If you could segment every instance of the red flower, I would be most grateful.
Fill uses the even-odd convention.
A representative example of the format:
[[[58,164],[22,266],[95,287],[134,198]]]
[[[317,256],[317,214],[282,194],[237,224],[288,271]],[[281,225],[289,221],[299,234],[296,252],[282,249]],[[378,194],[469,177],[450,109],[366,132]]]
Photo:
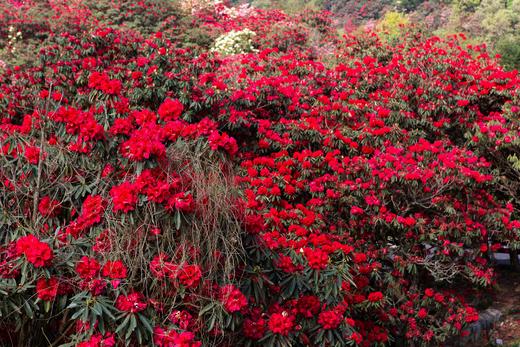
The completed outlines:
[[[179,333],[173,329],[168,331],[167,331],[157,326],[154,330],[153,343],[159,347],[199,347],[202,345],[201,342],[195,341],[195,334],[191,332],[186,331]]]
[[[85,256],[83,256],[76,266],[76,271],[79,276],[83,279],[89,280],[94,278],[98,274],[100,269],[100,265],[96,259]]]
[[[304,253],[306,258],[307,258],[309,265],[312,269],[320,270],[326,268],[329,260],[328,255],[328,254],[320,249],[317,249],[305,248]]]
[[[187,311],[182,311],[176,310],[169,315],[168,318],[171,322],[175,324],[184,330],[188,330],[193,324],[194,323],[193,316]]]
[[[17,254],[20,255],[24,254],[28,261],[36,267],[43,267],[49,264],[53,258],[53,254],[52,250],[47,243],[42,242],[37,239],[34,235],[28,235],[21,238],[17,240],[16,245]]]
[[[220,292],[221,300],[224,304],[224,306],[228,312],[235,312],[240,310],[247,305],[247,300],[244,294],[233,285],[229,284],[221,288]]]
[[[112,187],[110,194],[112,198],[113,204],[113,208],[114,212],[121,211],[125,213],[134,210],[137,203],[138,197],[133,185],[129,182],[125,182],[120,185]]]
[[[168,261],[168,257],[165,253],[161,253],[153,258],[150,264],[150,270],[153,276],[158,279],[162,279],[167,276],[171,276],[173,280],[177,271],[177,265],[174,264]]]
[[[350,339],[354,341],[355,343],[359,345],[363,340],[363,339],[362,335],[356,332],[353,332],[350,337]]]
[[[106,281],[99,278],[97,278],[87,281],[86,281],[80,284],[80,288],[89,290],[92,294],[92,295],[97,296],[101,295],[105,289],[107,285]]]
[[[60,212],[61,211],[60,206],[60,202],[56,200],[52,199],[48,196],[44,196],[40,201],[38,205],[38,209],[41,215],[47,217],[53,217],[57,216]]]
[[[36,165],[39,163],[40,155],[40,149],[39,147],[31,146],[27,146],[26,145],[24,154],[27,161],[31,164]]]
[[[202,274],[199,265],[185,265],[181,267],[177,277],[180,283],[187,288],[193,288],[197,287],[200,281]]]
[[[418,312],[417,316],[419,317],[417,318],[423,319],[427,317],[428,313],[426,309],[425,308],[421,308]]]
[[[59,281],[54,277],[49,278],[51,279],[41,278],[37,281],[36,287],[37,297],[42,300],[47,301],[54,300],[58,293]]]
[[[82,205],[81,220],[86,222],[86,224],[91,225],[95,224],[100,222],[102,217],[105,203],[103,199],[100,195],[93,196],[89,195],[84,201]]]
[[[428,297],[433,297],[434,293],[434,292],[431,288],[427,288],[425,291],[425,295]]]
[[[439,303],[443,303],[445,298],[444,297],[442,294],[438,293],[437,292],[434,296],[434,300]]]
[[[238,146],[235,139],[226,133],[221,133],[221,134],[217,131],[213,131],[208,138],[208,141],[212,150],[216,151],[220,147],[224,149],[231,155],[235,155],[238,151]]]
[[[115,304],[116,308],[122,311],[134,313],[142,311],[146,309],[147,305],[142,294],[137,292],[133,292],[126,296],[122,295],[118,296]]]
[[[469,101],[464,99],[463,100],[459,100],[457,101],[457,105],[461,107],[467,106],[469,103]]]
[[[257,320],[247,319],[246,318],[243,324],[243,330],[244,336],[250,339],[254,340],[258,340],[260,339],[264,336],[266,328],[265,325],[265,320],[261,318]]]
[[[107,74],[98,72],[93,72],[89,77],[88,86],[95,89],[100,90],[110,95],[116,95],[120,93],[122,86],[121,81],[117,80],[111,80]]]
[[[170,121],[178,119],[182,113],[183,109],[183,107],[182,103],[178,100],[177,99],[173,100],[168,98],[161,104],[158,110],[158,113],[160,117],[163,121]]]
[[[478,321],[479,317],[478,311],[475,309],[471,307],[466,307],[466,311],[465,322],[469,324],[474,322]]]
[[[362,253],[354,253],[353,255],[353,259],[354,263],[359,264],[359,263],[363,263],[367,261],[367,257],[366,254]]]
[[[91,337],[90,340],[82,342],[77,345],[77,347],[111,347],[115,346],[116,342],[114,337],[112,333],[108,333],[104,336],[100,334],[96,334]]]
[[[296,306],[297,313],[302,315],[306,318],[311,318],[317,314],[321,310],[321,305],[319,300],[316,296],[310,295],[304,295],[298,299]]]
[[[117,261],[107,261],[105,265],[103,266],[102,273],[103,276],[108,277],[112,279],[125,279],[127,276],[127,269],[123,262],[119,260],[115,260]]]
[[[354,215],[359,215],[364,213],[363,209],[359,208],[361,207],[356,206],[352,206],[351,209],[351,214]]]
[[[324,311],[319,314],[318,318],[318,322],[323,328],[324,329],[336,329],[340,324],[342,320],[342,314],[336,310],[327,310],[329,311]]]
[[[174,208],[182,212],[192,212],[195,206],[194,202],[193,197],[191,194],[182,192],[176,194],[169,199],[166,204],[166,207],[170,209]]]
[[[295,318],[287,312],[283,311],[282,313],[276,313],[272,314],[268,322],[268,326],[271,331],[276,334],[279,334],[283,336],[287,336],[291,331],[294,325]]]
[[[384,297],[384,295],[380,292],[373,292],[368,295],[368,301],[373,302],[377,302],[381,301]]]

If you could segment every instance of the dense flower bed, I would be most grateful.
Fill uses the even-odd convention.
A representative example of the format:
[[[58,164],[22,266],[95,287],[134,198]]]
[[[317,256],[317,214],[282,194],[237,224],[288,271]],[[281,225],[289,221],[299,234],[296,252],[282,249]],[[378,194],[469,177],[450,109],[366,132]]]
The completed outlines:
[[[224,56],[198,48],[185,48],[186,34],[171,17],[161,23],[162,30],[147,36],[130,29],[89,23],[84,30],[47,32],[46,43],[30,66],[7,66],[0,79],[0,212],[0,342],[36,345],[40,341],[83,346],[114,346],[118,344],[170,346],[230,345],[285,346],[372,346],[411,341],[418,345],[435,345],[465,333],[465,327],[477,320],[479,299],[495,281],[488,253],[504,244],[518,249],[520,222],[517,218],[519,79],[516,72],[505,72],[479,47],[462,48],[463,38],[426,38],[415,32],[391,46],[373,34],[336,38],[325,13],[291,17],[280,12],[249,9],[229,16],[220,3],[215,9],[204,9],[191,22],[217,37],[224,31],[252,29],[254,52]],[[333,53],[320,50],[323,45],[334,46]],[[280,27],[285,28],[283,40],[278,36]]]

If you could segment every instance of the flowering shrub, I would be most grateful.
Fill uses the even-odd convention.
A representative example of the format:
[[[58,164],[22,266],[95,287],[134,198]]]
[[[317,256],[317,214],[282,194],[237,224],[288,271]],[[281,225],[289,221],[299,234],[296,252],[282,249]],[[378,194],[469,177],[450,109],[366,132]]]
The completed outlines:
[[[463,49],[461,36],[443,40],[412,33],[389,45],[373,34],[334,38],[326,15],[304,20],[276,11],[251,10],[233,17],[217,9],[198,13],[195,22],[224,31],[250,29],[259,50],[226,55],[183,46],[183,31],[168,29],[176,20],[164,19],[164,30],[148,35],[129,29],[92,23],[92,32],[53,31],[32,66],[7,66],[0,78],[0,211],[0,323],[0,341],[35,346],[42,341],[82,346],[148,345],[167,346],[238,345],[261,346],[315,345],[320,346],[412,344],[437,345],[467,333],[465,327],[478,319],[478,298],[495,280],[487,253],[505,244],[514,250],[520,248],[518,210],[519,101],[517,72],[505,72],[479,46]],[[336,49],[325,65],[306,43],[306,32],[319,32]],[[292,21],[289,40],[299,43],[279,49],[272,27]],[[303,35],[291,28],[307,28]]]
[[[240,31],[231,31],[218,37],[216,40],[212,51],[218,52],[223,55],[239,54],[246,53],[254,52],[255,50],[252,44],[252,39],[256,34],[252,31],[246,28]]]

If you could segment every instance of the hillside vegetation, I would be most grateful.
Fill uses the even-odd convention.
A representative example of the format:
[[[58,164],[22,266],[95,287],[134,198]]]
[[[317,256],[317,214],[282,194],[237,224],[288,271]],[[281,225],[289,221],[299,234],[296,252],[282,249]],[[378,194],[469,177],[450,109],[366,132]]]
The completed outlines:
[[[501,55],[501,64],[508,69],[520,69],[520,0],[432,0],[428,1],[418,0],[330,0],[308,1],[292,0],[288,1],[266,0],[247,1],[257,6],[281,8],[290,13],[299,12],[306,9],[329,11],[338,28],[342,28],[348,32],[357,30],[361,27],[373,28],[379,20],[389,26],[411,23],[432,35],[444,36],[449,34],[464,33],[473,44],[487,43],[491,53]]]

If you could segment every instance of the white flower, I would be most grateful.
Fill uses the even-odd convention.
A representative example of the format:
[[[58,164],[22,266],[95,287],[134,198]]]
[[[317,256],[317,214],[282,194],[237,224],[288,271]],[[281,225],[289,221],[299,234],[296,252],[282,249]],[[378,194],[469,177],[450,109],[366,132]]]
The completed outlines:
[[[234,30],[222,35],[216,39],[214,46],[211,51],[218,52],[223,55],[229,55],[247,53],[256,51],[252,44],[252,38],[257,34],[247,28],[240,31],[234,31]]]

